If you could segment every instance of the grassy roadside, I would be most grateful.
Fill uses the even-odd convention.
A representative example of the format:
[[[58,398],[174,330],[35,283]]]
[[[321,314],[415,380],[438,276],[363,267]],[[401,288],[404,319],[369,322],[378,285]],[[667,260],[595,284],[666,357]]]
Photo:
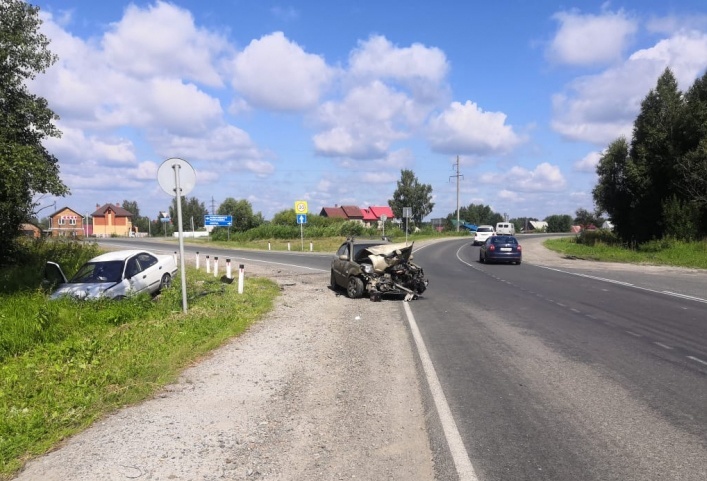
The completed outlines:
[[[271,309],[279,291],[275,283],[263,278],[247,278],[243,295],[237,295],[237,284],[223,284],[203,271],[191,270],[188,274],[189,311],[184,315],[181,308],[181,291],[179,282],[154,300],[146,296],[120,301],[79,302],[69,299],[48,302],[44,293],[32,290],[0,296],[0,419],[0,479],[7,480],[29,459],[46,452],[63,439],[83,429],[99,418],[123,406],[148,398],[161,387],[175,379],[183,368],[231,338],[241,333]]]
[[[657,241],[641,245],[634,249],[600,243],[589,245],[577,243],[575,237],[547,239],[543,244],[547,248],[565,255],[582,259],[607,262],[660,265],[702,269],[707,269],[707,240],[700,242],[684,242],[673,240],[667,240]]]

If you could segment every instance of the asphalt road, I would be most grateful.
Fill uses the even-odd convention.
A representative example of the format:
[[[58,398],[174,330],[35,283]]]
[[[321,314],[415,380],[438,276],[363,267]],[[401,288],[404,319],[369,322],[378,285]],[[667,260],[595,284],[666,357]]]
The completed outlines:
[[[452,240],[429,245],[415,252],[415,262],[423,267],[431,285],[423,297],[410,304],[477,479],[484,480],[701,480],[707,477],[707,284],[680,273],[663,274],[545,266],[525,262],[520,266],[478,264],[478,247],[472,247],[468,240]],[[209,250],[210,254],[231,257],[234,265],[258,262],[299,266],[302,271],[329,271],[330,256],[297,253]],[[139,240],[119,241],[137,246]],[[176,243],[164,251],[177,250]],[[200,249],[186,246],[188,253]]]
[[[627,275],[604,271],[602,277],[568,269],[553,269],[532,265],[487,265],[478,263],[478,247],[471,247],[468,241],[449,241],[417,251],[414,261],[423,266],[431,284],[424,298],[410,303],[478,480],[707,480],[707,302],[665,293],[640,285],[641,274],[633,274],[634,285],[612,282],[611,277]],[[675,289],[681,289],[678,275],[668,280]],[[685,287],[694,292],[694,283]]]

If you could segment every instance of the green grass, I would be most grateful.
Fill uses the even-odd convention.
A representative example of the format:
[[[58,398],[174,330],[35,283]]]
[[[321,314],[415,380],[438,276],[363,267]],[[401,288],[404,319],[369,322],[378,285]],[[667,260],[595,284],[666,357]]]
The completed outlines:
[[[634,249],[598,242],[593,245],[578,244],[576,237],[569,238],[549,239],[542,244],[548,248],[565,255],[582,259],[611,262],[658,265],[663,265],[703,269],[707,269],[707,240],[696,242],[686,242],[669,239],[651,242],[638,246]]]
[[[123,406],[143,400],[174,379],[185,366],[242,332],[271,309],[279,290],[274,282],[259,278],[246,278],[243,295],[237,295],[237,284],[222,284],[203,271],[189,270],[187,275],[189,306],[187,314],[182,312],[180,281],[176,279],[173,287],[154,300],[146,296],[117,301],[79,301],[65,299],[49,302],[41,290],[0,295],[0,479],[9,479],[28,459],[46,452],[63,439],[83,429],[102,416]]]

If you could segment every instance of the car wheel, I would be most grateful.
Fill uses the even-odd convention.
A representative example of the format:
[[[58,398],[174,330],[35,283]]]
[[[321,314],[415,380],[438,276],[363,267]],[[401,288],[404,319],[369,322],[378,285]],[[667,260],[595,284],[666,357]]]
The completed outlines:
[[[160,284],[159,290],[167,289],[171,287],[172,283],[172,278],[170,274],[164,274],[162,277]]]
[[[338,290],[338,286],[336,282],[335,275],[333,269],[331,271],[330,282],[330,286],[332,290]]]
[[[354,299],[362,297],[364,288],[363,282],[359,277],[351,276],[348,281],[347,288],[347,294],[349,298]]]
[[[481,251],[479,254],[479,261],[480,263],[484,263],[485,260],[484,257],[483,258]]]

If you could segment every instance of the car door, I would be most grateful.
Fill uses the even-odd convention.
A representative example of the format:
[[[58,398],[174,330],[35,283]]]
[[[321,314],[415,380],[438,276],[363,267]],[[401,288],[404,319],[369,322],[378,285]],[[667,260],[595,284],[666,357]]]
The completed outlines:
[[[159,267],[158,259],[147,253],[139,253],[128,260],[126,268],[126,277],[130,278],[131,289],[134,294],[138,294],[144,292],[152,293],[158,289],[161,278],[161,271]]]
[[[345,286],[348,280],[346,274],[346,266],[350,257],[350,245],[348,242],[341,245],[339,249],[338,249],[332,262],[332,268],[335,278],[337,284]],[[345,257],[346,261],[341,259]]]

